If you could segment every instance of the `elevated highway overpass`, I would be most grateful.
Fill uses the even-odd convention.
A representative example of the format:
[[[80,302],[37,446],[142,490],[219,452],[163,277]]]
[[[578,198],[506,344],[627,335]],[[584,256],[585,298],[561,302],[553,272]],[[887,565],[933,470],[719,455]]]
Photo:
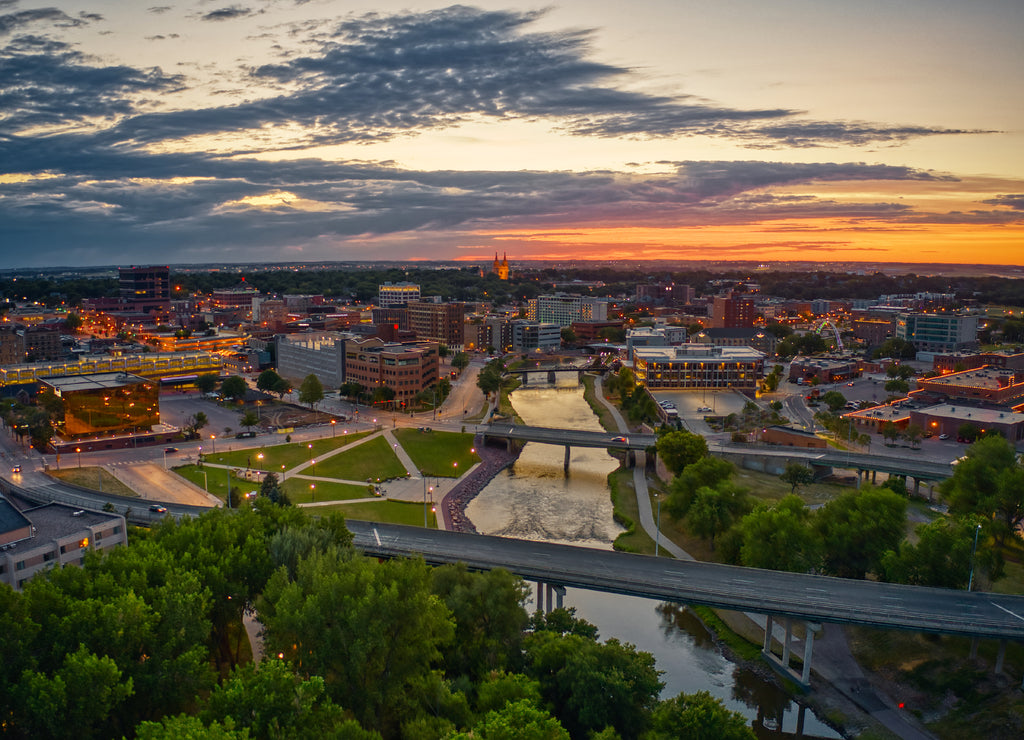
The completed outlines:
[[[635,457],[632,453],[643,451],[656,443],[657,437],[652,434],[629,434],[549,428],[501,423],[495,423],[478,432],[487,439],[504,439],[511,445],[512,441],[534,442],[565,446],[564,468],[568,471],[571,447],[609,448],[629,451],[631,465]]]

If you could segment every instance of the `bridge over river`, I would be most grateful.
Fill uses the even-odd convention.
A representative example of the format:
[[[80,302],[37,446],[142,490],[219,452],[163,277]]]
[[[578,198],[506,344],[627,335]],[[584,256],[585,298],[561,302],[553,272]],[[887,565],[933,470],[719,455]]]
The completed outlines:
[[[769,653],[773,619],[785,619],[787,631],[784,659],[788,663],[791,619],[808,621],[802,682],[808,682],[814,633],[820,622],[857,625],[1000,640],[1000,647],[996,670],[1001,670],[1005,641],[1024,642],[1024,596],[920,587],[746,568],[696,561],[676,560],[564,545],[350,520],[346,523],[355,536],[355,544],[367,554],[383,557],[421,557],[434,564],[462,562],[473,569],[486,570],[500,567],[532,581],[768,615],[764,652]]]

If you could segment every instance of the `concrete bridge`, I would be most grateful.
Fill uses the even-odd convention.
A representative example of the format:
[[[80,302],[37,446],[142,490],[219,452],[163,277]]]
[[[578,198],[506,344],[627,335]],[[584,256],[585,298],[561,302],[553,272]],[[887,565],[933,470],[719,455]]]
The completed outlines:
[[[917,458],[907,455],[901,457],[867,454],[830,448],[820,449],[811,449],[777,446],[710,444],[709,449],[713,454],[729,459],[743,467],[774,473],[781,473],[789,462],[803,462],[819,472],[827,474],[834,468],[856,470],[859,477],[871,475],[872,483],[877,472],[914,479],[914,492],[918,494],[920,482],[935,483],[953,476],[953,467],[949,463]]]
[[[463,562],[473,570],[504,568],[530,581],[686,603],[768,615],[763,652],[770,656],[774,620],[782,620],[786,627],[782,661],[788,667],[793,619],[807,622],[801,682],[808,685],[815,633],[822,622],[994,639],[1000,642],[995,671],[1001,672],[1006,641],[1024,642],[1024,597],[863,581],[746,568],[488,536],[348,520],[347,525],[354,536],[356,546],[377,557],[421,557],[433,564]],[[538,607],[543,608],[543,595],[538,584]]]
[[[526,441],[565,446],[564,470],[569,470],[570,452],[571,447],[611,448],[628,451],[628,459],[631,466],[635,463],[635,453],[646,449],[656,444],[657,436],[652,434],[631,434],[627,435],[605,432],[572,430],[500,423],[496,423],[479,432],[485,439],[505,439],[510,447],[513,441]]]

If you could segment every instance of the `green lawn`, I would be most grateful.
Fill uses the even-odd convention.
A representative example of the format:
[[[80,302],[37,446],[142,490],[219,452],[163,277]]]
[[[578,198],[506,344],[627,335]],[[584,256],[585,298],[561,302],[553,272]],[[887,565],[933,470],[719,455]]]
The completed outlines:
[[[330,512],[340,512],[349,519],[417,526],[423,526],[423,507],[422,503],[381,500],[377,502],[371,502],[348,504],[341,504],[323,507],[314,507],[306,510],[313,515]],[[428,510],[428,528],[437,528],[436,515]]]
[[[584,397],[591,409],[597,416],[602,427],[605,431],[614,432],[619,431],[611,411],[597,398],[595,387],[595,377],[590,375],[584,375],[583,379],[584,389]]]
[[[89,489],[106,493],[130,497],[138,497],[139,494],[134,491],[101,467],[97,466],[85,466],[87,467],[66,468],[62,470],[52,470],[48,471],[51,477],[57,478],[67,483],[80,486]]]
[[[382,435],[364,442],[353,449],[335,455],[315,464],[315,473],[311,467],[304,470],[309,475],[355,481],[362,481],[369,478],[382,480],[404,476],[407,472],[388,442]]]
[[[282,468],[289,470],[297,465],[364,438],[373,433],[368,431],[345,435],[343,430],[337,432],[335,437],[319,439],[308,442],[297,442],[223,451],[224,443],[216,454],[209,454],[209,449],[204,450],[208,453],[204,455],[206,462],[227,465],[240,468],[247,467],[273,471],[280,476]],[[259,453],[265,455],[261,461],[258,457]]]
[[[292,504],[310,503],[315,497],[315,501],[340,501],[372,497],[372,493],[367,485],[355,485],[340,483],[320,481],[315,481],[299,478],[287,478],[282,485]],[[310,488],[310,484],[315,484],[315,491]]]
[[[473,450],[473,434],[437,431],[426,433],[420,432],[416,429],[404,428],[394,430],[394,435],[419,470],[432,477],[459,477],[481,459]]]
[[[246,493],[254,488],[258,490],[259,484],[250,481],[240,480],[231,473],[230,469],[204,466],[190,465],[174,467],[171,471],[202,488],[206,487],[209,493],[219,498],[222,502],[226,502],[228,491],[228,481],[230,476],[231,486],[239,489],[242,493]],[[204,480],[204,470],[206,475]]]

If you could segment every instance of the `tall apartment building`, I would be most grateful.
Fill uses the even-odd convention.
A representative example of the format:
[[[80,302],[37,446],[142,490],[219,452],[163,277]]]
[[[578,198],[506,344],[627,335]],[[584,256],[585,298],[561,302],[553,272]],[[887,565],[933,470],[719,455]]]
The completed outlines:
[[[755,306],[754,301],[746,298],[730,296],[714,296],[711,308],[711,328],[745,328],[752,327],[755,319]]]
[[[569,327],[575,322],[607,321],[608,317],[608,300],[571,294],[557,293],[559,294],[539,296],[529,301],[527,318],[532,321],[557,324],[562,327]]]
[[[373,325],[379,327],[387,325],[391,327],[395,331],[409,331],[410,327],[409,322],[409,311],[405,306],[396,307],[374,307],[371,312],[372,320]]]
[[[463,326],[466,306],[462,303],[438,303],[415,301],[407,303],[406,308],[408,315],[408,327],[420,341],[431,341],[446,345],[453,352],[462,351],[464,344],[464,331]]]
[[[958,314],[908,313],[898,313],[896,321],[896,337],[911,342],[919,352],[954,352],[959,350],[977,347],[978,317]]]
[[[171,292],[168,266],[131,266],[119,268],[119,296],[125,310],[146,313],[153,311],[165,311],[169,309]]]
[[[382,285],[378,286],[378,298],[377,305],[381,307],[387,307],[404,305],[410,302],[419,301],[421,297],[420,286],[417,284],[406,282],[396,283],[386,282]]]

